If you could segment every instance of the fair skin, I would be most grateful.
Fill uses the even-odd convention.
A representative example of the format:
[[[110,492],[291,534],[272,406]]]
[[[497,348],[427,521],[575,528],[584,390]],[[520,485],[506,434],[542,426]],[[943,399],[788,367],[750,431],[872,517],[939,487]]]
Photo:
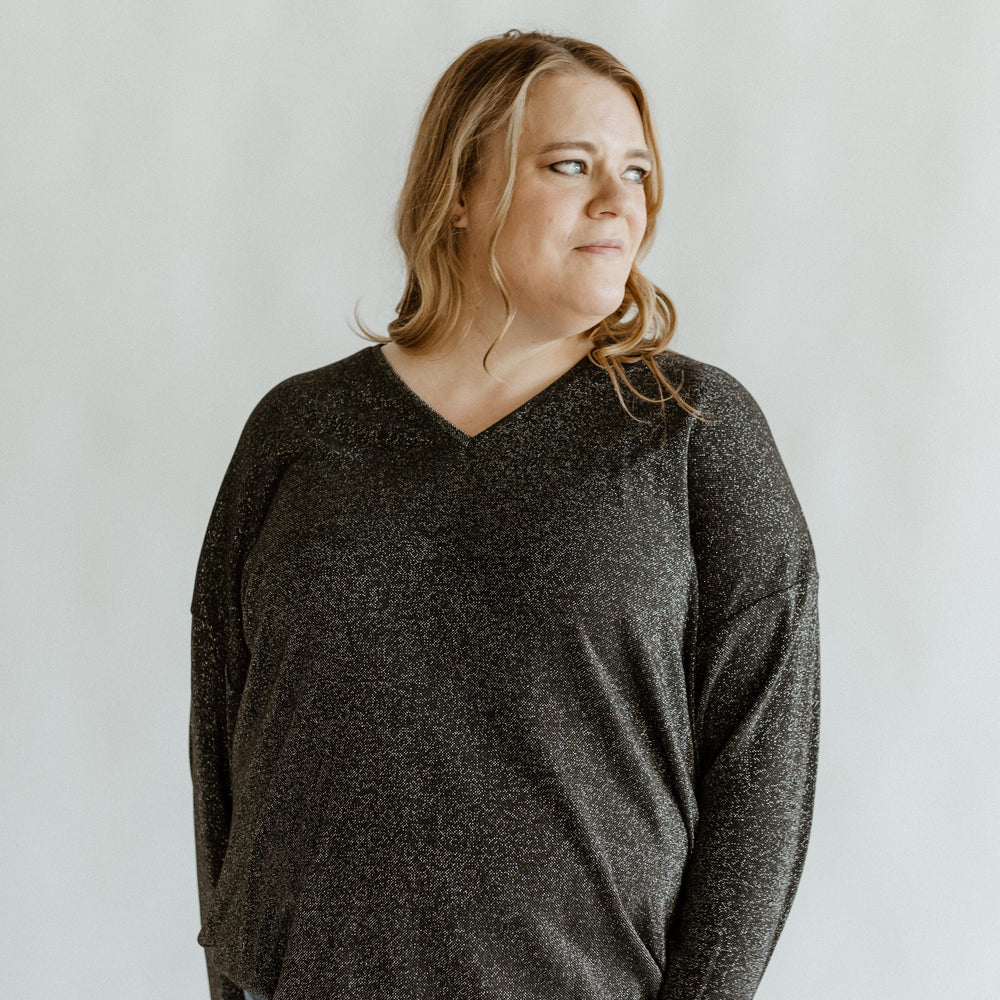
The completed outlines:
[[[638,110],[631,96],[615,83],[594,75],[562,74],[541,78],[529,91],[517,160],[513,200],[495,251],[516,307],[515,321],[488,357],[488,368],[502,383],[483,370],[483,357],[504,324],[503,300],[486,270],[489,221],[507,181],[500,136],[488,142],[481,170],[453,206],[455,227],[461,230],[461,264],[470,290],[457,328],[433,354],[403,349],[393,343],[382,348],[391,365],[420,397],[453,424],[472,437],[530,399],[584,357],[591,346],[587,331],[620,306],[632,264],[646,227],[644,177],[652,167]]]

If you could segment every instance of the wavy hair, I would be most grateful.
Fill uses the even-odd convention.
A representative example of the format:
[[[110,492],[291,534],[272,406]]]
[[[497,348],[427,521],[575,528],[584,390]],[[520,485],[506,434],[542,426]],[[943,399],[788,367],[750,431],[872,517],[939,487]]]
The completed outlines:
[[[676,312],[667,294],[641,274],[638,265],[652,244],[662,197],[661,161],[647,98],[636,77],[605,49],[579,39],[515,30],[474,43],[453,62],[436,85],[425,105],[396,212],[396,233],[407,267],[406,285],[386,337],[377,336],[357,320],[367,339],[382,343],[394,341],[402,347],[434,347],[457,327],[465,293],[460,256],[460,232],[452,224],[453,204],[480,170],[487,140],[497,132],[503,133],[507,170],[506,186],[494,215],[489,244],[489,270],[505,304],[506,322],[483,359],[483,363],[515,318],[510,294],[495,255],[495,246],[512,201],[517,151],[529,89],[541,76],[555,73],[596,75],[617,83],[634,99],[654,165],[645,185],[647,223],[618,309],[589,330],[591,360],[608,372],[622,406],[635,420],[622,395],[619,379],[640,399],[665,405],[666,396],[645,397],[625,374],[624,364],[643,360],[661,386],[689,414],[700,417],[701,413],[685,401],[652,358],[666,350],[676,327]]]

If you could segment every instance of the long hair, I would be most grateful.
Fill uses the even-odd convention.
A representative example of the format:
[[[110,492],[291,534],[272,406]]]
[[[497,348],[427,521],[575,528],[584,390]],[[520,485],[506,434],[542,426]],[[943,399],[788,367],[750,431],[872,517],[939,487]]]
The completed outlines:
[[[515,180],[517,146],[521,132],[529,88],[539,77],[553,73],[592,74],[614,81],[634,99],[654,165],[645,186],[647,222],[619,308],[589,331],[592,361],[607,370],[623,408],[632,416],[621,393],[619,377],[640,400],[665,404],[667,397],[645,397],[627,377],[623,364],[643,360],[666,391],[689,415],[700,416],[664,375],[652,357],[665,351],[677,325],[674,307],[667,294],[641,274],[638,265],[652,244],[662,197],[661,161],[648,101],[639,82],[627,68],[603,48],[578,39],[514,30],[475,43],[457,58],[439,80],[425,105],[396,212],[396,234],[407,265],[406,286],[384,338],[359,325],[368,339],[381,343],[394,341],[402,347],[432,348],[456,329],[465,294],[460,257],[459,231],[452,224],[452,206],[480,169],[487,139],[501,130],[507,165],[507,183],[495,213],[489,241],[489,270],[505,304],[506,321],[492,348],[515,318],[511,297],[495,255],[496,241],[509,211]]]

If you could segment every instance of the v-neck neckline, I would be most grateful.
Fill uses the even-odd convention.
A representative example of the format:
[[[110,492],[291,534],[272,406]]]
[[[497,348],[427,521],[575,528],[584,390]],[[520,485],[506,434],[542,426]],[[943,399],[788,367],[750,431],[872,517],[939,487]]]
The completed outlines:
[[[515,422],[559,388],[564,388],[568,382],[590,362],[589,354],[585,355],[559,376],[522,403],[475,434],[469,435],[446,418],[413,390],[392,365],[382,350],[380,344],[373,344],[369,349],[377,366],[382,370],[392,384],[408,398],[415,408],[466,446],[471,446],[501,430],[508,424]]]

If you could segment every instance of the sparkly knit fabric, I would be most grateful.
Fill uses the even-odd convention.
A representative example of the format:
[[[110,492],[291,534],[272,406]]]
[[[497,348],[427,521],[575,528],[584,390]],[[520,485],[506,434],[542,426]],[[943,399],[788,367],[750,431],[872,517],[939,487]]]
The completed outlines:
[[[242,989],[276,1000],[740,1000],[753,996],[795,895],[808,841],[814,791],[819,719],[818,577],[809,531],[764,417],[746,387],[715,366],[667,351],[655,363],[712,422],[698,422],[669,400],[665,410],[622,391],[638,422],[623,410],[608,375],[587,357],[523,405],[474,437],[463,433],[411,392],[375,344],[327,366],[287,379],[265,394],[246,423],[213,508],[198,564],[192,604],[192,689],[190,743],[201,920],[213,1000],[242,1000]],[[645,395],[659,395],[653,374],[639,361],[626,370]]]

